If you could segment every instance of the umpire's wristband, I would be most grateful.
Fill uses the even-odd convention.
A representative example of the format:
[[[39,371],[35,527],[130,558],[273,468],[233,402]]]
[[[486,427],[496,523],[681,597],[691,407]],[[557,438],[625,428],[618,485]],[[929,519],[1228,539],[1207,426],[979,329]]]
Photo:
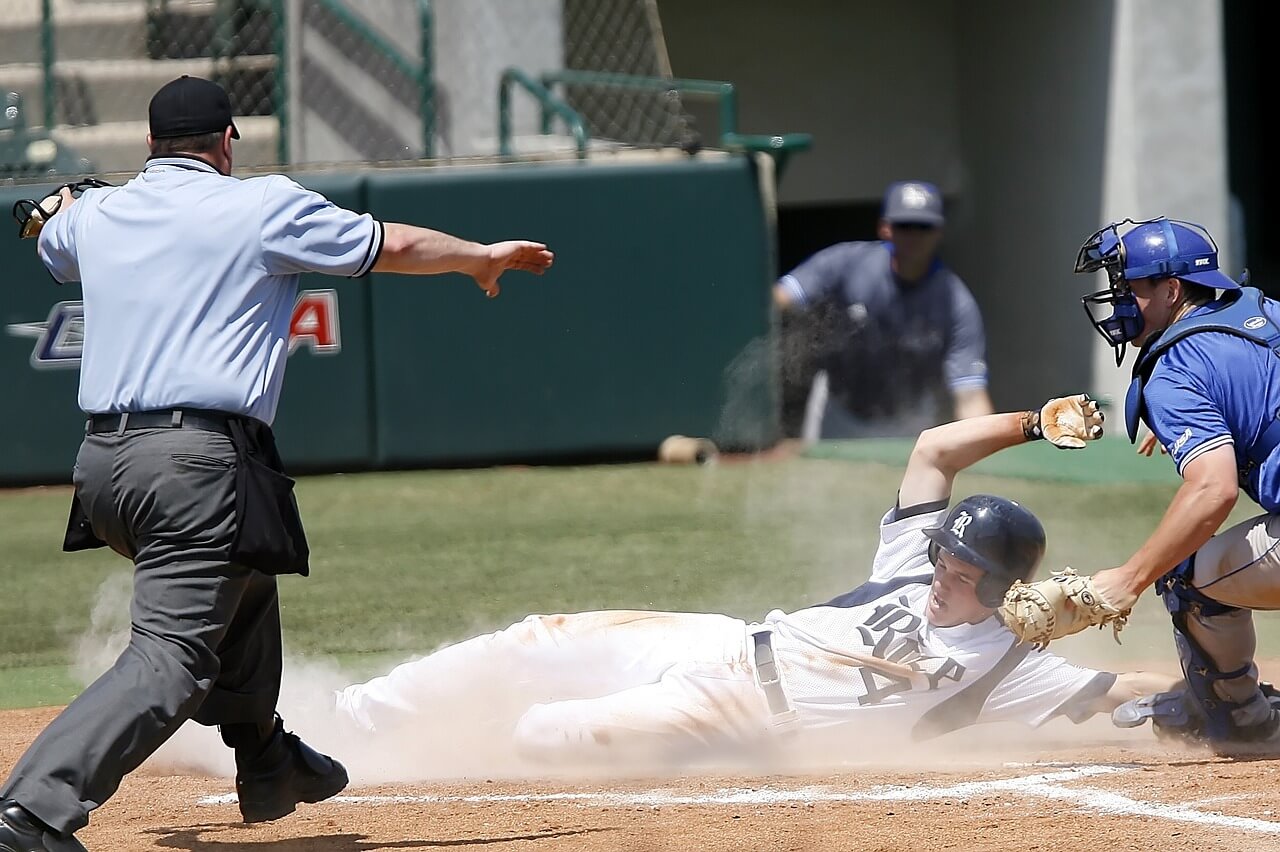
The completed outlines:
[[[1031,441],[1044,439],[1044,435],[1041,427],[1041,416],[1039,411],[1028,410],[1022,413],[1021,418],[1021,424],[1024,436],[1027,441]]]

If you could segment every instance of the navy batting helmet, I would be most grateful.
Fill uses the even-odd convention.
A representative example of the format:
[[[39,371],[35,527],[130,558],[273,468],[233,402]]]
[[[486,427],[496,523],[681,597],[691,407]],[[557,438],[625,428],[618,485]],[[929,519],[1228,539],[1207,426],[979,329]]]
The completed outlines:
[[[976,596],[984,606],[996,607],[1015,580],[1029,580],[1034,574],[1045,551],[1046,539],[1044,528],[1034,514],[1018,503],[998,496],[978,494],[966,498],[954,506],[939,527],[925,529],[924,534],[930,539],[929,558],[935,564],[940,549],[985,571],[976,588]]]
[[[1125,345],[1143,332],[1143,318],[1129,286],[1131,280],[1154,277],[1175,277],[1210,288],[1227,290],[1238,289],[1242,286],[1219,270],[1217,246],[1208,231],[1198,224],[1162,217],[1144,221],[1126,219],[1109,225],[1093,234],[1080,248],[1074,271],[1078,273],[1107,272],[1110,287],[1081,297],[1092,325],[1116,350],[1117,366],[1123,358]],[[1104,317],[1093,309],[1109,307],[1112,312]]]

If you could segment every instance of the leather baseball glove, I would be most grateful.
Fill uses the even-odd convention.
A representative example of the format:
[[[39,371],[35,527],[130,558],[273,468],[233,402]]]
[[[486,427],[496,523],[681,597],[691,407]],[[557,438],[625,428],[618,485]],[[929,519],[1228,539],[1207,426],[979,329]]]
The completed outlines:
[[[1006,593],[998,612],[1005,625],[1023,642],[1033,643],[1037,648],[1044,648],[1050,641],[1080,632],[1087,627],[1111,625],[1117,642],[1120,630],[1126,625],[1131,609],[1119,610],[1102,597],[1095,589],[1091,577],[1078,575],[1074,569],[1067,568],[1053,573],[1049,579],[1029,584],[1017,580]]]
[[[1056,447],[1062,449],[1080,449],[1085,447],[1087,441],[1102,438],[1104,417],[1096,401],[1086,394],[1051,399],[1038,410],[1023,413],[1023,431],[1028,440],[1046,439]]]
[[[73,197],[78,197],[86,189],[112,185],[96,178],[88,178],[63,184],[38,202],[33,199],[21,199],[13,204],[12,213],[19,225],[19,238],[28,239],[37,237],[43,226],[60,208],[63,202],[61,193],[63,189],[69,190]]]

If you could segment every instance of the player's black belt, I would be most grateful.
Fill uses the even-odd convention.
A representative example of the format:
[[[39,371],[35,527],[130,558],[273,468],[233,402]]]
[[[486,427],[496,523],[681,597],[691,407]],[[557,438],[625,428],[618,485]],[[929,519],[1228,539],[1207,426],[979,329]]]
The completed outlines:
[[[791,704],[783,689],[772,645],[772,631],[767,629],[752,633],[753,649],[757,680],[767,699],[771,713],[778,715],[792,712]]]
[[[166,409],[148,411],[90,415],[86,423],[86,434],[120,434],[141,429],[182,428],[215,432],[231,436],[229,421],[237,416],[214,411],[194,409]]]

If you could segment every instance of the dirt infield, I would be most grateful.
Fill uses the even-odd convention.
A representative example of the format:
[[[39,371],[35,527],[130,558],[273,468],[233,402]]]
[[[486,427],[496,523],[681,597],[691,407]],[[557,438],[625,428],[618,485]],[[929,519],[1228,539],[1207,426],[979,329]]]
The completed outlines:
[[[230,778],[174,774],[143,766],[78,836],[93,852],[147,850],[318,852],[458,848],[592,852],[607,850],[986,850],[1280,850],[1280,760],[1232,761],[1162,743],[1145,731],[1120,733],[1093,722],[992,754],[991,745],[970,733],[930,766],[919,755],[878,766],[846,766],[832,772],[742,777],[703,775],[587,782],[484,780],[351,787],[342,796],[267,825],[240,824]],[[4,712],[0,762],[6,770],[57,709]]]

